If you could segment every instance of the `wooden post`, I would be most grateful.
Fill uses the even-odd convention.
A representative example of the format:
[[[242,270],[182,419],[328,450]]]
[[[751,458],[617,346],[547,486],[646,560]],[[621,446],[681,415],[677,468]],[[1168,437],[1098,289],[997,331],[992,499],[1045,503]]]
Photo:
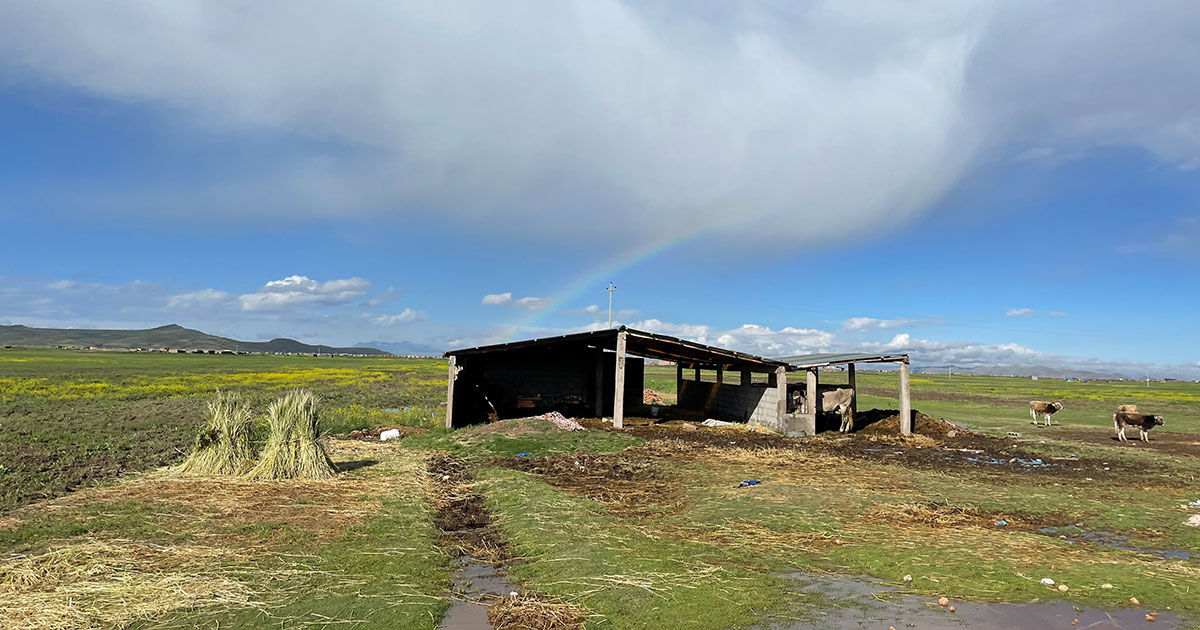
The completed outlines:
[[[851,404],[851,411],[852,417],[857,416],[857,399],[856,376],[855,363],[848,363],[848,385],[853,390]]]
[[[618,429],[623,428],[626,353],[627,331],[620,331],[617,337],[615,367],[613,426]]]
[[[818,385],[818,378],[816,368],[809,368],[806,373],[806,390],[805,403],[806,407],[805,412],[819,416],[817,389]]]
[[[900,369],[900,424],[901,434],[906,437],[912,436],[912,425],[910,391],[910,376],[909,361],[906,359],[901,362]]]
[[[683,374],[683,367],[682,363],[677,363],[676,380],[676,406],[682,408],[682,404]]]
[[[448,369],[447,404],[446,406],[445,429],[453,429],[453,414],[454,392],[456,378],[459,371],[456,362],[456,356],[449,356]]]
[[[751,371],[747,370],[741,370],[741,386],[749,386],[752,382],[752,375]]]
[[[718,366],[716,370],[716,383],[720,386],[723,382],[723,366]]]
[[[604,352],[603,348],[598,347],[594,349],[596,354],[595,363],[595,372],[594,376],[595,384],[595,391],[594,412],[597,418],[603,418],[603,384]]]
[[[694,373],[694,379],[697,383],[701,381],[701,369],[698,364],[695,364]]]
[[[774,430],[780,433],[786,433],[786,428],[785,417],[787,410],[787,375],[785,366],[778,366],[775,371],[778,397],[776,415],[776,425]]]

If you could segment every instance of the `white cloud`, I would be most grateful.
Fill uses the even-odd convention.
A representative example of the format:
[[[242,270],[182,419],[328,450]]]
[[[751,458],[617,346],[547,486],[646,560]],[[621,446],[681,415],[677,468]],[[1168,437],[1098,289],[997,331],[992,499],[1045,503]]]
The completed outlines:
[[[1005,311],[1005,316],[1010,317],[1029,317],[1035,315],[1036,311],[1029,308],[1010,308]]]
[[[514,303],[517,307],[535,311],[544,309],[554,302],[551,298],[531,297],[524,297],[515,301]]]
[[[74,288],[79,284],[77,282],[64,280],[49,282],[46,286],[52,289],[59,290],[66,290]]]
[[[267,282],[258,292],[241,295],[239,299],[243,310],[249,311],[264,310],[278,310],[303,305],[328,305],[347,304],[361,300],[366,297],[372,286],[370,282],[358,277],[332,280],[321,283],[304,276],[295,275],[279,280]]]
[[[424,318],[424,314],[409,308],[405,308],[401,313],[397,314],[376,316],[371,318],[372,323],[386,326],[413,322]]]
[[[868,330],[892,328],[911,325],[917,322],[915,320],[907,319],[882,319],[867,317],[853,317],[843,321],[842,326],[844,330],[851,331],[864,331]]]
[[[486,295],[482,298],[481,303],[487,305],[504,305],[534,311],[543,310],[553,303],[552,298],[530,297],[523,297],[515,300],[511,292],[496,294],[490,294]]]

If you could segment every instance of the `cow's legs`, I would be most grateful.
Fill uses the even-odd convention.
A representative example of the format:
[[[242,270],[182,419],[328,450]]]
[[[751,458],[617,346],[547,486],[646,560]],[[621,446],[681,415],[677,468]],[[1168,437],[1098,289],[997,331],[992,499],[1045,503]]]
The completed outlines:
[[[1148,433],[1146,430],[1142,429],[1140,431],[1140,436],[1141,440],[1148,443]]]
[[[1119,428],[1118,432],[1118,436],[1121,442],[1122,441],[1127,441],[1127,439],[1125,433],[1125,427],[1123,426]]]
[[[1030,410],[1030,414],[1033,421],[1035,425],[1038,424],[1038,419],[1036,410],[1031,407]]]

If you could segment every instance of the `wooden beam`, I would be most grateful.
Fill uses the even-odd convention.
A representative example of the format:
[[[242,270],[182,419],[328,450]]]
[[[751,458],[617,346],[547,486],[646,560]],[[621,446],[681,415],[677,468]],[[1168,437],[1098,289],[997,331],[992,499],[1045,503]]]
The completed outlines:
[[[849,363],[847,367],[848,379],[848,385],[853,391],[851,403],[851,410],[852,418],[857,415],[857,399],[856,376],[855,363]]]
[[[453,429],[453,408],[455,383],[458,372],[457,362],[455,356],[450,356],[448,363],[448,375],[447,398],[445,425],[446,429]]]
[[[613,422],[613,426],[618,429],[623,428],[625,380],[626,347],[627,343],[627,332],[621,330],[618,334],[616,347]]]
[[[806,390],[805,403],[806,407],[805,412],[819,415],[817,390],[818,386],[818,378],[816,368],[811,368],[806,371]]]
[[[741,386],[749,386],[752,382],[752,374],[750,370],[743,369],[741,372]]]
[[[906,437],[912,436],[912,421],[910,391],[910,370],[908,361],[903,361],[900,365],[900,424],[901,434]]]
[[[694,379],[697,383],[701,381],[701,369],[698,364],[693,364],[695,365],[694,370]]]
[[[722,366],[718,366],[716,370],[716,383],[719,385],[723,383],[723,377],[724,371]]]

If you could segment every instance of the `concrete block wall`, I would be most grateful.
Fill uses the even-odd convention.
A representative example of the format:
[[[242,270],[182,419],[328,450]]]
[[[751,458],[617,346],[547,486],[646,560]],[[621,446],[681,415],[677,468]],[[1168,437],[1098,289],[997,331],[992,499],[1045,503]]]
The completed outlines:
[[[679,405],[684,408],[699,410],[716,419],[728,421],[744,421],[782,430],[781,420],[778,416],[778,388],[762,384],[738,385],[699,382],[685,379],[681,384],[679,395]]]

